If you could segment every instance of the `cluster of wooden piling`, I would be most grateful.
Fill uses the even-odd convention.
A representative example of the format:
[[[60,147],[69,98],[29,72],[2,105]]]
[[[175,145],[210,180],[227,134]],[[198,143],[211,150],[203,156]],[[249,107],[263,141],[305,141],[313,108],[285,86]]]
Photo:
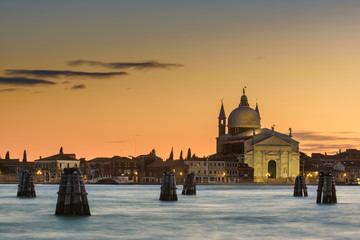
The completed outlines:
[[[335,186],[335,179],[332,173],[330,172],[320,171],[319,175],[319,179],[317,193],[317,202],[315,203],[322,204],[330,204],[337,203],[336,191]]]
[[[183,187],[182,195],[196,195],[196,184],[195,177],[193,173],[186,175],[185,181]]]
[[[35,189],[33,176],[31,172],[27,171],[21,171],[19,177],[19,183],[18,188],[17,197],[36,197],[36,194]]]
[[[79,168],[75,167],[76,168],[65,168],[62,173],[59,187],[57,204],[56,207],[55,215],[77,216],[81,216],[85,215],[86,216],[91,215],[84,182],[83,176]]]
[[[293,197],[308,197],[307,187],[306,184],[305,177],[303,176],[297,176],[295,180],[294,191]]]
[[[177,199],[178,201],[176,189],[177,190],[175,177],[174,173],[169,171],[165,171],[163,175],[163,180],[161,186],[161,191],[159,200],[164,201],[177,201]]]

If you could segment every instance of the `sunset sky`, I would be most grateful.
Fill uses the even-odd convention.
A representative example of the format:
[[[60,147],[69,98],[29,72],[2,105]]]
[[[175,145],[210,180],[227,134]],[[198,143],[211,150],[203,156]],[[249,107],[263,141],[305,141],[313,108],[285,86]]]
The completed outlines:
[[[74,153],[79,157],[90,158],[147,154],[154,148],[160,157],[167,158],[173,146],[175,157],[190,147],[200,157],[215,153],[219,110],[223,99],[226,116],[238,106],[244,85],[252,108],[258,100],[262,127],[275,126],[276,131],[287,133],[290,126],[303,152],[335,153],[340,148],[360,148],[360,96],[360,1],[291,1],[287,0],[181,1],[84,1],[13,1],[0,1],[0,104],[1,120],[0,155],[3,159],[7,150],[12,158],[22,158],[22,152],[26,148],[29,161],[57,153],[61,145],[66,153]]]

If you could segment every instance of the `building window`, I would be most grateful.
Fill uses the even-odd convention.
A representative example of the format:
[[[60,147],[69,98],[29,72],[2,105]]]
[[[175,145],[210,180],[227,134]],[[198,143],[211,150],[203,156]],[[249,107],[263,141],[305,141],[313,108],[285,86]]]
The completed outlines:
[[[216,174],[216,170],[215,169],[214,174]]]
[[[212,163],[209,163],[209,166],[212,166]]]
[[[210,169],[209,174],[212,174],[212,171]]]
[[[222,166],[224,166],[224,163],[222,163]]]
[[[206,166],[206,162],[204,162],[203,165]]]
[[[197,166],[200,166],[200,163],[198,161]]]
[[[198,170],[198,174],[202,173],[200,172],[202,171]]]
[[[206,174],[206,170],[204,170],[204,174]]]

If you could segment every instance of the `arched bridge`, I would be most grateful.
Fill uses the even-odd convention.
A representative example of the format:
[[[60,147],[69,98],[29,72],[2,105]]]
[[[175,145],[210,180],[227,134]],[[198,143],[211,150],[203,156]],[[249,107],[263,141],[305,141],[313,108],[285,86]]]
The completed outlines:
[[[86,183],[93,184],[119,184],[130,183],[134,183],[134,180],[129,180],[128,177],[110,176],[106,176],[102,177],[98,177],[93,179],[87,180],[86,179]]]

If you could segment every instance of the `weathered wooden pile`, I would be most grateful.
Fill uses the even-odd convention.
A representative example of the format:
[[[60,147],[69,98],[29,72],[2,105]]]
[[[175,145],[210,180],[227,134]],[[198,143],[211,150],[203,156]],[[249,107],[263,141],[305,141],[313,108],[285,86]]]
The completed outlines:
[[[177,199],[178,201],[176,189],[177,190],[175,177],[174,173],[169,171],[165,171],[163,174],[163,180],[161,186],[161,191],[159,200],[164,201],[177,201]]]
[[[84,182],[83,176],[79,168],[75,167],[73,168],[65,168],[62,173],[59,187],[57,204],[56,208],[55,215],[78,216],[87,216],[91,215]]]
[[[308,197],[307,187],[306,184],[305,177],[303,176],[297,176],[295,180],[294,191],[293,197]]]
[[[320,171],[319,175],[319,179],[317,193],[317,204],[330,204],[337,203],[336,191],[335,186],[335,179],[332,173],[333,172],[330,172]]]
[[[31,172],[27,171],[21,171],[19,177],[19,183],[18,188],[17,197],[36,197],[36,194],[35,189],[33,176]]]
[[[183,187],[182,195],[196,195],[196,184],[195,177],[193,173],[186,175],[185,181]]]

